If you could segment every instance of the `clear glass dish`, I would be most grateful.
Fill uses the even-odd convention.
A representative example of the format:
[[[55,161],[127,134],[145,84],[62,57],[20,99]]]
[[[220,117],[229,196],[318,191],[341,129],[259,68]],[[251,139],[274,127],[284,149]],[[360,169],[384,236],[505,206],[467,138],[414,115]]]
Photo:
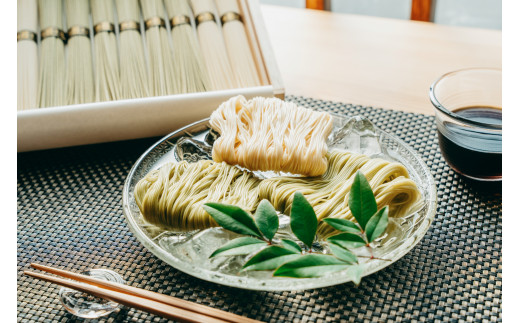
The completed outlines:
[[[488,189],[494,187],[501,187],[502,177],[502,73],[501,69],[485,68],[467,68],[448,73],[443,75],[430,86],[430,100],[435,108],[436,121],[440,151],[448,165],[456,172],[473,181],[479,182]]]
[[[352,280],[345,270],[317,278],[292,278],[272,277],[270,272],[238,272],[247,259],[246,256],[208,258],[217,247],[237,236],[221,228],[214,228],[189,232],[175,232],[162,229],[145,222],[135,202],[133,193],[136,183],[149,172],[168,162],[183,160],[193,162],[200,159],[211,159],[211,147],[216,135],[209,127],[209,120],[205,119],[187,126],[166,136],[151,147],[139,158],[130,171],[123,188],[123,208],[125,216],[131,230],[145,247],[159,258],[179,270],[201,279],[224,285],[246,289],[270,291],[300,290],[330,286],[345,283]],[[371,157],[377,157],[399,162],[406,166],[412,178],[416,183],[423,197],[423,203],[420,209],[404,217],[390,219],[387,231],[383,236],[373,243],[374,256],[385,260],[359,258],[364,264],[363,276],[367,276],[388,266],[399,259],[412,249],[424,236],[433,220],[436,210],[437,199],[435,182],[428,168],[417,153],[401,140],[377,128],[367,119],[360,117],[349,118],[334,114],[334,128],[328,140],[329,149],[339,149],[366,154]],[[287,234],[283,227],[287,225],[288,216],[280,215],[280,234]],[[356,249],[357,254],[362,256],[368,251],[364,247]],[[278,174],[257,172],[259,176],[272,177]],[[325,247],[322,252],[327,252]]]
[[[68,312],[82,318],[89,319],[96,319],[110,314],[122,308],[122,305],[110,300],[97,297],[90,294],[66,287],[61,287],[59,291],[59,298],[61,303]],[[82,272],[81,274],[99,279],[122,284],[126,284],[124,280],[119,274],[111,270],[99,268],[97,269],[92,269]]]

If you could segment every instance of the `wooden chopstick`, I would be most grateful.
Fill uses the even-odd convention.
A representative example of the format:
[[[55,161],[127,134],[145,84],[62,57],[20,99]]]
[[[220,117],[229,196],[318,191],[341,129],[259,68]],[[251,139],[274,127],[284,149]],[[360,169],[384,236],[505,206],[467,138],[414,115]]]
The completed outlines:
[[[180,320],[184,322],[243,322],[256,323],[261,322],[252,319],[206,306],[194,303],[166,295],[114,282],[110,282],[64,270],[46,266],[40,264],[32,263],[31,267],[88,284],[88,285],[59,278],[29,271],[24,271],[24,274],[37,278],[89,293],[99,297],[106,298],[130,307],[133,307],[172,319]]]
[[[24,271],[24,274],[47,281],[71,288],[91,294],[95,296],[111,300],[121,304],[139,309],[168,318],[190,323],[199,322],[213,322],[217,323],[230,322],[226,320],[223,320],[197,313],[192,312],[166,304],[132,295],[111,290],[105,289],[90,285],[67,280],[60,278],[29,271]]]

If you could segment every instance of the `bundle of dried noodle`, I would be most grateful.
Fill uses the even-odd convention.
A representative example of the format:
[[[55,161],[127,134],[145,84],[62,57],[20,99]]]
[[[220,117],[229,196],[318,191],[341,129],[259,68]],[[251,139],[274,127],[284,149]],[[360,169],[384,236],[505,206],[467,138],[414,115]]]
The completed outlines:
[[[332,129],[332,118],[327,112],[319,112],[304,108],[290,102],[285,102],[279,99],[258,97],[248,101],[242,96],[236,96],[221,104],[212,114],[210,120],[211,127],[222,135],[214,142],[212,154],[213,160],[219,162],[223,161],[232,165],[239,165],[250,170],[273,171],[279,171],[310,176],[317,176],[323,174],[327,168],[327,162],[326,158],[327,148],[326,140]]]
[[[115,34],[114,19],[114,13],[112,1],[100,0],[91,0],[91,8],[94,27],[95,71],[95,97],[96,101],[103,101],[118,100],[122,98],[118,56],[117,45]]]
[[[38,91],[38,64],[37,31],[37,0],[18,0],[17,7],[17,99],[17,109],[22,110],[34,108],[38,107],[37,97]]]
[[[167,95],[176,93],[175,76],[175,69],[173,63],[173,54],[169,44],[165,21],[164,17],[165,13],[161,0],[140,0],[142,11],[145,22],[146,38],[149,60],[149,69],[152,95],[157,96]]]
[[[173,44],[174,55],[173,55],[176,68],[176,78],[177,92],[182,93],[199,92],[206,91],[208,87],[208,79],[207,70],[202,59],[200,47],[196,38],[191,24],[192,14],[187,0],[165,0],[165,4],[172,28],[171,32]]]
[[[63,30],[63,25],[62,0],[39,0],[39,9],[41,37],[40,71],[38,93],[39,106],[43,107],[60,106],[66,104],[65,79],[66,75],[65,68],[65,34]]]
[[[66,0],[65,4],[68,28],[67,59],[67,72],[66,76],[67,83],[66,87],[67,91],[67,104],[80,104],[94,101],[94,81],[90,34],[89,25],[89,4],[88,0]]]
[[[191,3],[197,27],[197,32],[202,53],[202,55],[206,65],[209,78],[209,90],[220,90],[240,87],[233,72],[224,41],[221,29],[216,22],[215,11],[215,7],[212,0],[191,0]]]
[[[216,3],[219,14],[221,18],[223,35],[232,66],[233,72],[240,87],[249,87],[261,85],[260,79],[247,35],[245,30],[237,0],[218,0]]]
[[[116,0],[116,5],[119,24],[120,52],[121,88],[121,95],[123,99],[147,97],[151,94],[145,57],[145,53],[140,30],[140,12],[137,0]]]

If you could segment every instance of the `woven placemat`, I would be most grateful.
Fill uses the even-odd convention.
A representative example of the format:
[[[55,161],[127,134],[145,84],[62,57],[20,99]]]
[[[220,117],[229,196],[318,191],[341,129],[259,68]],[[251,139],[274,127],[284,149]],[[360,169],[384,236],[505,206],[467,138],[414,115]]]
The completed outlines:
[[[22,272],[32,261],[76,271],[97,267],[109,268],[123,275],[129,284],[268,322],[331,321],[501,321],[502,269],[501,261],[502,209],[501,194],[483,193],[452,171],[443,160],[438,147],[434,118],[430,116],[290,96],[286,98],[306,107],[349,115],[364,115],[385,131],[395,134],[419,152],[430,169],[438,185],[438,210],[435,220],[423,240],[403,258],[386,268],[363,279],[359,287],[349,283],[327,288],[296,292],[253,292],[219,285],[194,278],[173,268],[145,249],[130,232],[123,216],[121,197],[124,180],[134,162],[157,138],[18,154],[18,245],[18,321],[76,321],[75,317],[64,310],[57,298],[59,287],[24,276]],[[159,322],[165,319],[134,309],[126,309],[103,319],[107,321]]]

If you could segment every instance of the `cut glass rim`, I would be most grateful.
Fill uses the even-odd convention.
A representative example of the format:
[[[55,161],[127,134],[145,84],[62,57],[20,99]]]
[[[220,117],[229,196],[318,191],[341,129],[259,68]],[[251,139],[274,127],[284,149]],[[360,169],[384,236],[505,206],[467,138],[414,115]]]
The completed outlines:
[[[476,121],[454,113],[446,108],[438,99],[435,91],[438,84],[442,81],[449,77],[455,76],[455,75],[467,72],[500,72],[501,74],[501,69],[495,68],[465,68],[446,73],[441,76],[434,81],[430,87],[429,91],[429,95],[431,103],[433,104],[437,111],[447,116],[465,124],[467,124],[484,128],[496,130],[502,130],[502,124],[498,124]]]

